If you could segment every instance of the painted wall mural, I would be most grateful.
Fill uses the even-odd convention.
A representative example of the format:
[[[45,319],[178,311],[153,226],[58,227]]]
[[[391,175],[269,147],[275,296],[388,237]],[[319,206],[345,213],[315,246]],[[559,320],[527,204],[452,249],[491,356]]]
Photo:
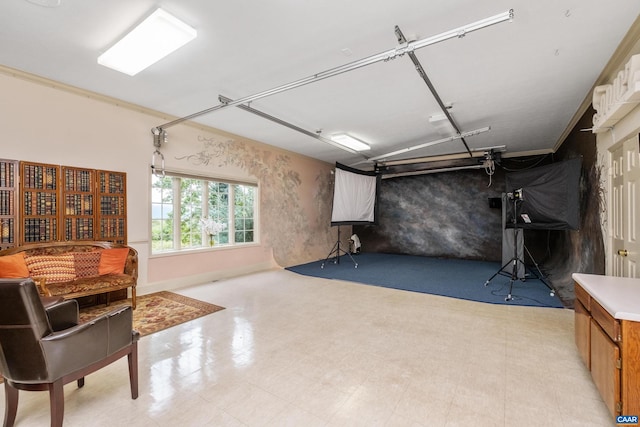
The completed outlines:
[[[490,208],[488,198],[493,197],[500,197],[503,191],[504,179],[499,170],[493,178],[494,184],[488,188],[488,178],[481,170],[470,170],[395,178],[382,180],[380,189],[379,210],[379,225],[354,227],[354,231],[360,238],[363,251],[372,252],[398,253],[416,255],[497,261],[501,261],[501,210]]]
[[[546,271],[559,296],[567,307],[573,307],[575,297],[573,281],[571,275],[575,273],[605,274],[605,255],[604,242],[601,225],[601,218],[604,212],[603,190],[600,186],[600,172],[596,160],[597,153],[595,135],[590,132],[581,132],[580,129],[591,127],[592,110],[587,110],[555,155],[556,162],[582,156],[582,172],[580,184],[580,201],[581,221],[580,230],[575,230],[537,233],[529,239],[533,250],[540,254],[539,259],[543,260]],[[536,240],[538,244],[537,251],[535,245]]]
[[[192,165],[210,168],[238,167],[258,180],[260,192],[260,211],[261,243],[273,248],[274,258],[278,264],[285,267],[319,259],[325,256],[331,246],[332,233],[330,227],[330,220],[332,185],[331,165],[310,159],[293,157],[291,153],[281,152],[243,141],[214,136],[210,137],[200,135],[195,146],[199,146],[198,151],[182,156],[176,156],[175,160],[187,162]],[[307,163],[313,163],[312,167],[308,167]]]

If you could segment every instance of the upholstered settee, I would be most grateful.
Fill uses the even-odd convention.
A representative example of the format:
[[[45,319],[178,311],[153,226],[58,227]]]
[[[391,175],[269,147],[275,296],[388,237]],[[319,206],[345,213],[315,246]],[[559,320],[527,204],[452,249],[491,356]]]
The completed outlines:
[[[136,289],[138,273],[138,259],[137,252],[133,247],[107,242],[92,241],[70,242],[58,242],[29,244],[0,251],[0,278],[13,278],[30,277],[37,283],[42,295],[52,297],[57,296],[70,299],[99,294],[107,293],[107,304],[109,304],[108,292],[131,288],[132,308],[136,308]]]

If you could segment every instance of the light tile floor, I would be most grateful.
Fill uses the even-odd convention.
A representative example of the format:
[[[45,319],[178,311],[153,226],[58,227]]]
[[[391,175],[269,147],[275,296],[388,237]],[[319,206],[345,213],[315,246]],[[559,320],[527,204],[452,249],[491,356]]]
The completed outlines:
[[[448,426],[615,426],[578,355],[574,343],[573,310],[493,305],[351,283],[300,276],[287,271],[275,270],[178,290],[179,293],[226,307],[224,311],[142,338],[139,344],[140,398],[130,400],[126,358],[88,377],[83,390],[70,383],[65,388],[65,426]],[[17,426],[46,426],[49,422],[48,394],[20,392]]]

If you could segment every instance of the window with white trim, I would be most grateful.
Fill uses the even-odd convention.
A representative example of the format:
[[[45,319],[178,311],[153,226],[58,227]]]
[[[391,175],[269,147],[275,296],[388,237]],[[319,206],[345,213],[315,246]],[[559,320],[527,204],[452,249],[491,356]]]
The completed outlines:
[[[167,173],[163,176],[153,173],[151,189],[151,254],[210,247],[214,245],[227,246],[241,245],[255,242],[257,234],[256,225],[257,184],[219,180],[206,177]]]

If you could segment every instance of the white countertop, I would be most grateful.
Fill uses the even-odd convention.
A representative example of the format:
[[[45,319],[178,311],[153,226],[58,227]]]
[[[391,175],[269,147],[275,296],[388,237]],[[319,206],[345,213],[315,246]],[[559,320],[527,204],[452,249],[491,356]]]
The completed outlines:
[[[574,273],[571,277],[579,284],[604,308],[615,318],[621,320],[628,320],[640,322],[640,279],[588,274]]]

